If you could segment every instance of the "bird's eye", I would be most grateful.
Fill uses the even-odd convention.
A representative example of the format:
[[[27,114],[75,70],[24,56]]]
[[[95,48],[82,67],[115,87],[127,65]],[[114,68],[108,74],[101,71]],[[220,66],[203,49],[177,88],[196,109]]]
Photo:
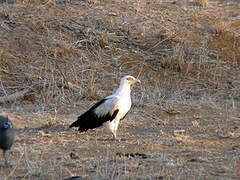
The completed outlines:
[[[127,79],[128,81],[132,81],[135,80],[131,77],[128,77]]]

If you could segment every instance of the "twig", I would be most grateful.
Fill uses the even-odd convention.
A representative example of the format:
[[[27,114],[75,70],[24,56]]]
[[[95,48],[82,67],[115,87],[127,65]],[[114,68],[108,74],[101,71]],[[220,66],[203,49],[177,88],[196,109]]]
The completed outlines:
[[[162,40],[158,41],[155,45],[147,49],[147,50],[151,50],[156,47],[160,44],[161,44],[166,41],[171,39],[177,36],[176,34],[175,36],[171,36]]]
[[[0,27],[7,32],[13,32],[13,30],[8,27],[3,21],[0,21]]]
[[[19,99],[24,97],[24,95],[32,91],[31,89],[24,89],[24,90],[17,92],[7,96],[1,97],[0,98],[0,104],[2,103],[13,102]]]

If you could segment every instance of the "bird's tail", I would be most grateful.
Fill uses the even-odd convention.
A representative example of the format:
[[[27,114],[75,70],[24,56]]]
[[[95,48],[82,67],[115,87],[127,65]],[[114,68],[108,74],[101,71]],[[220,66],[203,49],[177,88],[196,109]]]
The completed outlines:
[[[69,127],[70,128],[74,127],[78,127],[78,131],[81,132],[87,131],[89,129],[84,122],[83,123],[81,119],[78,119],[78,120],[72,123]]]
[[[70,128],[74,127],[78,127],[80,124],[79,120],[78,120],[74,122],[68,127]]]

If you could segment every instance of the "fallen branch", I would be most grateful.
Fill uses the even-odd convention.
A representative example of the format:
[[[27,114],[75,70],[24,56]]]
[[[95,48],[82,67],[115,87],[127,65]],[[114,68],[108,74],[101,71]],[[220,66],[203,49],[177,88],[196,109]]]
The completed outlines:
[[[14,102],[15,101],[22,98],[28,93],[32,91],[31,89],[24,89],[24,90],[17,92],[7,96],[1,97],[0,98],[0,102],[1,104],[4,103]]]
[[[35,91],[39,92],[43,90],[45,88],[43,87],[49,86],[49,83],[40,83],[35,85],[30,88],[19,91],[7,96],[1,97],[0,98],[0,104],[13,102],[20,99],[24,98],[27,94],[32,92]],[[82,88],[77,85],[70,82],[64,83],[60,81],[56,83],[58,84],[56,85],[60,88],[62,87],[66,89],[69,89],[75,92],[80,92],[78,91]]]
[[[0,28],[1,28],[7,32],[13,32],[13,30],[8,27],[3,21],[0,21]]]

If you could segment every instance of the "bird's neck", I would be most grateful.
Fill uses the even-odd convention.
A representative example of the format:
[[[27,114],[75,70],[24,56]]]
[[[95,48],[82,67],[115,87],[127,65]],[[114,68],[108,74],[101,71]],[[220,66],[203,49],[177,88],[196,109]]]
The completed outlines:
[[[0,128],[0,131],[4,132],[8,130],[10,128]]]
[[[120,84],[119,88],[116,90],[115,94],[121,96],[129,96],[130,98],[131,89],[130,88],[130,84],[124,83],[126,84]]]

